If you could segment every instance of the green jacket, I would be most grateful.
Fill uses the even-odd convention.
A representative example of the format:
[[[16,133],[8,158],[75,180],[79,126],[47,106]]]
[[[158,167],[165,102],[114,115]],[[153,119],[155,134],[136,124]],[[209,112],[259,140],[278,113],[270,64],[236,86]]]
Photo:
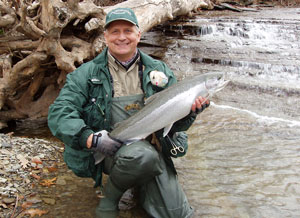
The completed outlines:
[[[52,105],[49,107],[48,120],[48,125],[53,135],[62,141],[65,145],[64,159],[68,166],[76,175],[84,177],[93,177],[96,181],[96,185],[99,185],[99,180],[101,180],[102,166],[95,166],[92,151],[86,148],[86,142],[89,135],[100,130],[105,129],[111,131],[110,125],[111,113],[112,88],[111,77],[108,68],[107,53],[107,48],[93,60],[83,64],[73,72],[68,74],[66,82],[59,95]],[[160,71],[164,72],[169,79],[167,87],[177,82],[173,72],[169,69],[165,63],[154,59],[140,51],[140,56],[144,67],[143,76],[143,88],[146,98],[163,89],[152,85],[150,80],[149,73],[154,70]],[[187,130],[192,124],[196,116],[192,114],[175,123],[171,131],[176,132]]]

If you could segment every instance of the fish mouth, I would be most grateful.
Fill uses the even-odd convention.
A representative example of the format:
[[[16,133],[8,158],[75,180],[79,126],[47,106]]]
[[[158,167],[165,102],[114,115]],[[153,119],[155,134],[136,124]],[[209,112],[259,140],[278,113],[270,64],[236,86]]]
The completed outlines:
[[[206,81],[205,83],[206,89],[207,89],[210,96],[211,96],[215,93],[223,89],[230,81],[231,80],[225,80],[224,74],[222,73],[221,75],[220,73],[215,76],[213,76]]]
[[[215,92],[217,92],[221,90],[226,86],[227,86],[227,85],[230,81],[231,80],[226,80],[223,78],[221,82],[220,82],[218,86],[215,90]]]

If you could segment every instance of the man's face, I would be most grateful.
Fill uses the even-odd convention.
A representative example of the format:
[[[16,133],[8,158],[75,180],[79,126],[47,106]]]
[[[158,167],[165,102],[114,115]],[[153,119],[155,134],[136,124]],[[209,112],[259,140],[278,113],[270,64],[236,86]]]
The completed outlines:
[[[136,51],[137,45],[140,40],[141,35],[139,31],[135,25],[129,22],[121,20],[120,20],[112,22],[104,33],[104,35],[108,48],[111,54],[120,61],[126,61],[133,57]]]

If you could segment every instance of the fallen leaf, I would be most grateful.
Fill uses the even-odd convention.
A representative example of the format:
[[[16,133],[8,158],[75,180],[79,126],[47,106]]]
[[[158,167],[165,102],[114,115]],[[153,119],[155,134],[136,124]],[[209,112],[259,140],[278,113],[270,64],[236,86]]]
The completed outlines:
[[[33,157],[32,160],[33,163],[38,164],[42,164],[43,163],[40,159],[39,157]]]
[[[49,170],[47,168],[43,168],[42,170],[43,174],[49,174]]]
[[[34,193],[30,193],[28,196],[29,198],[37,196],[37,193],[33,192]]]
[[[37,216],[35,215],[41,216],[49,212],[45,210],[36,209],[32,208],[27,210],[26,209],[25,214],[29,214],[30,216],[31,217]]]
[[[32,177],[38,180],[40,179],[40,176],[39,176],[35,174],[30,174]]]
[[[22,167],[25,168],[28,166],[26,165],[30,162],[26,159],[27,158],[22,155],[23,154],[18,154],[17,157],[21,163]]]
[[[54,172],[58,170],[57,167],[53,166],[49,166],[51,167],[45,167],[47,168],[49,172]]]
[[[51,179],[45,179],[40,183],[43,187],[44,186],[50,187],[51,185],[55,185],[55,182],[57,178],[55,177]]]
[[[32,202],[24,202],[21,207],[24,209],[28,208],[28,207],[32,206]]]

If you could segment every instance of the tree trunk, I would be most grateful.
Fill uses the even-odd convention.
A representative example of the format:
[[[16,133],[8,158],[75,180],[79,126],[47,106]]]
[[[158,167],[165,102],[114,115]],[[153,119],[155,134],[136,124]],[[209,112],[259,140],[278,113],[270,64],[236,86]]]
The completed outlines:
[[[7,122],[13,120],[35,119],[41,117],[46,118],[49,106],[54,101],[65,81],[66,75],[74,70],[81,64],[92,59],[103,50],[105,45],[103,37],[103,27],[106,13],[117,7],[130,7],[135,11],[141,28],[142,33],[147,31],[156,25],[178,16],[188,14],[202,5],[204,1],[200,0],[129,0],[110,7],[102,7],[99,0],[32,0],[22,1],[0,0],[0,10],[1,14],[0,23],[0,55],[0,129],[6,126]]]

